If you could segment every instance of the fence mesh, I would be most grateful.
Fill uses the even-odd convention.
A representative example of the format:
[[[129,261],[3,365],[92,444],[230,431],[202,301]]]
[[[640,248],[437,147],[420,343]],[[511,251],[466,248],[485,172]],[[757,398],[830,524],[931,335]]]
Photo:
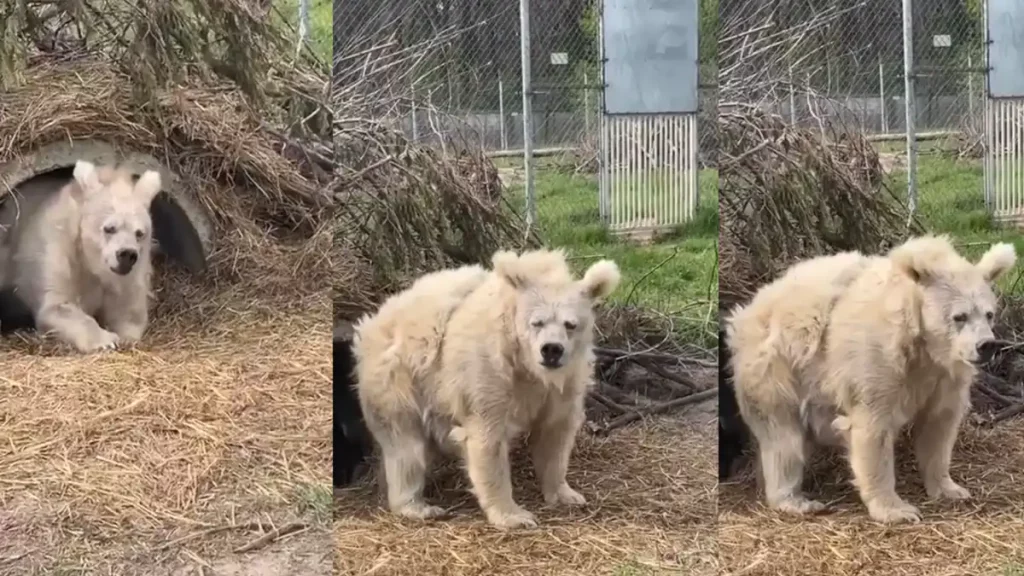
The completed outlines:
[[[518,1],[500,0],[453,1],[447,0],[347,0],[335,12],[334,100],[351,103],[347,108],[401,129],[407,137],[431,146],[462,146],[491,153],[506,188],[510,205],[525,212],[523,113],[520,6]],[[603,89],[600,34],[601,0],[529,0],[529,30],[537,221],[549,245],[592,247],[606,238],[598,206],[598,163]],[[702,166],[714,164],[716,53],[715,23],[719,9],[715,0],[701,2],[701,87],[700,136]],[[714,181],[702,186],[702,194],[714,213]],[[341,168],[358,171],[364,168],[359,159],[340,158]],[[345,118],[335,118],[336,125],[344,126]]]
[[[440,141],[439,135],[459,134],[488,152],[523,148],[522,114],[521,35],[518,3],[505,0],[481,0],[474,2],[439,2],[435,0],[346,0],[344,10],[336,12],[336,54],[350,64],[361,59],[374,64],[378,81],[402,93],[401,106],[388,111],[397,114],[408,136],[424,142]],[[536,149],[579,144],[597,110],[599,79],[597,12],[591,1],[532,0],[530,25],[531,57],[535,94],[533,101]],[[339,83],[353,86],[360,69],[349,65]],[[380,59],[386,53],[389,73],[381,74]]]
[[[772,0],[760,3],[729,0],[722,3],[723,39],[731,41],[746,34],[758,38],[754,45],[741,48],[747,61],[737,61],[734,53],[729,65],[747,70],[762,69],[756,76],[764,82],[758,98],[763,106],[788,118],[791,122],[812,125],[828,122],[871,134],[902,133],[906,131],[902,2],[887,0],[865,0],[853,3],[842,0]],[[912,7],[914,69],[916,73],[916,131],[948,131],[980,126],[984,91],[983,0],[913,0]],[[744,73],[735,77],[746,78],[752,74]],[[746,88],[746,96],[757,91]]]

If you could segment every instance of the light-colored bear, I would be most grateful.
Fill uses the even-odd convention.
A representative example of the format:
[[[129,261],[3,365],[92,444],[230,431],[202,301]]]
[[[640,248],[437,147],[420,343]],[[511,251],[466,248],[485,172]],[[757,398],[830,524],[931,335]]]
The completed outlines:
[[[867,256],[853,252],[815,258],[794,265],[780,278],[760,290],[748,305],[736,308],[726,321],[737,398],[742,416],[756,437],[767,502],[773,508],[799,514],[824,511],[824,504],[804,497],[800,489],[811,440],[848,447],[854,482],[872,518],[882,522],[919,521],[921,513],[895,493],[894,444],[901,428],[911,423],[918,466],[928,495],[933,498],[967,499],[971,494],[950,478],[950,460],[959,426],[969,406],[969,388],[981,362],[986,361],[998,347],[991,328],[998,303],[991,284],[1015,264],[1016,254],[1012,244],[996,244],[974,265],[958,254],[946,236],[925,236],[912,239],[883,256]]]
[[[4,203],[3,221],[14,222],[5,239],[10,255],[7,283],[13,286],[17,295],[32,311],[38,331],[52,333],[81,352],[93,352],[140,340],[148,324],[148,301],[151,272],[151,241],[152,225],[149,209],[152,200],[161,188],[161,178],[157,171],[146,171],[135,181],[132,172],[111,166],[98,167],[81,159],[75,164],[72,180],[61,182],[58,190],[23,190],[20,197]],[[54,181],[45,181],[40,186],[55,186]]]
[[[504,528],[536,526],[536,518],[513,500],[509,454],[510,443],[527,431],[537,478],[546,502],[580,506],[586,500],[565,481],[576,433],[584,420],[584,397],[593,377],[593,306],[616,288],[621,276],[613,261],[600,261],[591,266],[580,281],[573,278],[562,251],[539,250],[524,253],[498,252],[494,256],[492,272],[473,265],[429,274],[384,303],[377,314],[363,319],[357,324],[354,348],[357,359],[358,394],[367,424],[380,447],[389,507],[395,514],[420,519],[442,516],[445,510],[425,503],[423,489],[432,454],[438,450],[464,460],[474,493],[490,524]]]

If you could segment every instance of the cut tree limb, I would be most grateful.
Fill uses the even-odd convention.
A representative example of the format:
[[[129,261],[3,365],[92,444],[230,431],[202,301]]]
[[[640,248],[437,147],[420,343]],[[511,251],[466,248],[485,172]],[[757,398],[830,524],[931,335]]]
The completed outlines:
[[[718,386],[714,388],[665,402],[651,405],[645,408],[633,410],[611,421],[605,426],[597,431],[597,433],[603,435],[608,433],[613,430],[642,419],[643,417],[666,412],[690,404],[695,404],[716,397],[718,393]]]

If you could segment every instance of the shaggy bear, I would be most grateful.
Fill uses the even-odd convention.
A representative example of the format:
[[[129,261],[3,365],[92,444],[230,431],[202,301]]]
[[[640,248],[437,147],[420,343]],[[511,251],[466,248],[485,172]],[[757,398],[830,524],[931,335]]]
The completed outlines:
[[[932,498],[967,499],[971,494],[950,477],[950,461],[959,426],[969,407],[969,389],[981,363],[991,357],[997,345],[992,329],[998,302],[991,285],[1016,264],[1016,252],[1011,244],[995,244],[974,264],[961,257],[946,236],[924,236],[910,239],[881,257],[848,252],[814,258],[792,266],[783,276],[760,289],[748,305],[737,307],[725,321],[736,395],[742,417],[756,438],[767,503],[775,509],[798,514],[821,512],[826,506],[801,494],[801,481],[811,441],[846,446],[856,488],[872,519],[883,522],[919,521],[920,511],[896,494],[893,450],[897,435],[905,425],[912,425],[915,455],[927,494]]]
[[[333,483],[335,487],[343,487],[358,479],[362,472],[368,455],[370,446],[368,432],[365,427],[355,390],[355,360],[352,350],[352,340],[335,332],[333,343]]]
[[[31,312],[34,326],[41,331],[52,333],[81,352],[92,352],[139,340],[147,327],[151,268],[151,232],[150,203],[162,187],[159,172],[146,170],[135,182],[132,172],[111,166],[99,167],[80,159],[74,167],[72,179],[55,191],[39,190],[4,203],[0,221],[9,228],[4,238],[3,288],[13,288],[14,296]],[[54,186],[54,182],[40,180],[40,186]]]
[[[418,279],[410,288],[388,299],[376,315],[365,317],[356,327],[355,346],[359,398],[368,427],[380,448],[389,506],[395,514],[420,519],[442,516],[445,511],[424,501],[423,490],[431,456],[438,451],[463,460],[475,495],[490,524],[503,528],[536,526],[536,517],[513,500],[509,450],[512,441],[528,431],[534,467],[544,499],[550,504],[581,505],[586,500],[565,481],[576,434],[584,419],[584,398],[593,378],[594,305],[614,291],[621,278],[615,262],[604,260],[593,264],[579,280],[574,279],[562,251],[540,250],[518,254],[502,251],[493,255],[491,272],[475,265],[431,273]]]
[[[719,334],[719,424],[718,428],[719,440],[719,481],[728,480],[732,473],[735,461],[741,456],[748,443],[749,437],[749,432],[741,417],[729,366],[729,350],[726,340],[726,333],[720,329]]]

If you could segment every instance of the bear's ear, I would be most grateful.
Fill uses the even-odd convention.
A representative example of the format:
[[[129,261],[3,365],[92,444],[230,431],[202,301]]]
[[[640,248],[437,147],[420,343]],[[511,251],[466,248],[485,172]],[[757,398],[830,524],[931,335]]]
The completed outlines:
[[[73,187],[73,191],[79,198],[83,195],[89,194],[101,187],[101,184],[97,168],[93,163],[83,160],[77,160],[73,170],[73,178],[77,186]]]
[[[910,239],[903,244],[893,249],[889,254],[889,258],[898,271],[908,276],[916,282],[928,282],[947,269],[950,258],[958,256],[947,236],[933,236],[929,235]]]
[[[134,193],[142,202],[148,205],[160,191],[162,184],[159,172],[152,170],[146,170],[139,178],[134,187]]]
[[[616,263],[610,260],[601,260],[592,265],[586,272],[580,283],[583,294],[592,301],[602,300],[612,293],[617,287],[621,280],[621,274]]]
[[[526,283],[526,279],[521,270],[519,264],[519,257],[514,251],[497,251],[492,258],[492,268],[495,273],[514,288],[518,290],[524,287]]]
[[[982,257],[978,262],[976,266],[981,272],[986,281],[991,283],[996,280],[1015,265],[1016,261],[1016,254],[1014,245],[1007,243],[1000,243],[992,246]]]

